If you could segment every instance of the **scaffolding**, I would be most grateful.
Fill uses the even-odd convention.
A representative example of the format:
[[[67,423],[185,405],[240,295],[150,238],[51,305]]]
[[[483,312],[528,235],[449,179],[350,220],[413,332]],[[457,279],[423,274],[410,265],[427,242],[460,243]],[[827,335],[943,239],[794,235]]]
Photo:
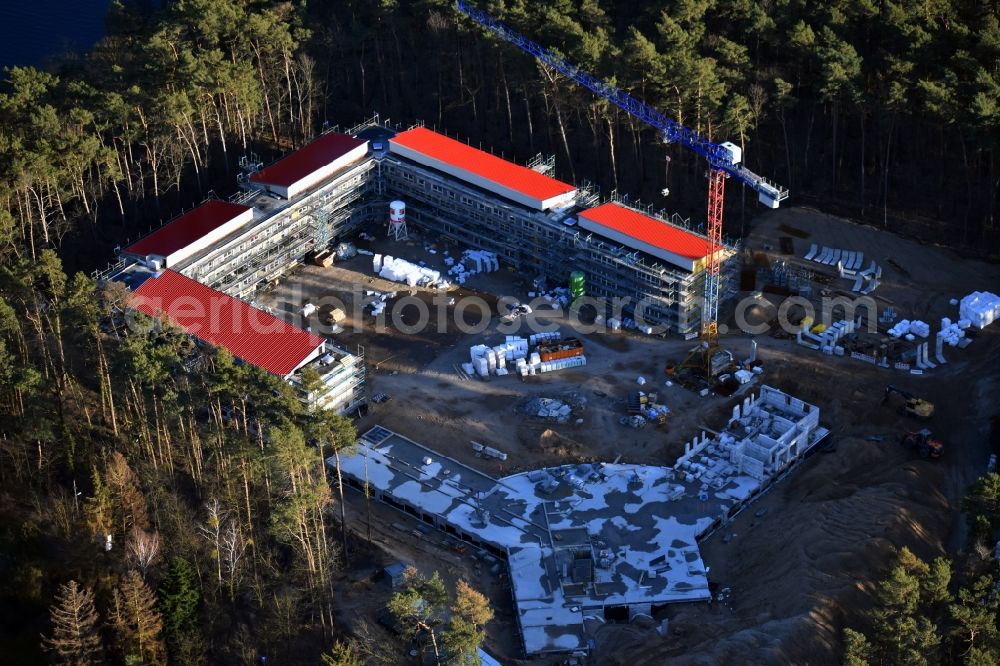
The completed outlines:
[[[278,278],[303,261],[306,254],[312,249],[324,247],[338,237],[351,231],[364,220],[352,214],[353,206],[374,189],[370,173],[374,167],[372,160],[365,160],[339,174],[319,188],[276,208],[274,199],[258,193],[255,198],[262,209],[252,224],[209,249],[190,258],[176,267],[180,272],[208,286],[240,298],[250,297],[261,287]]]
[[[531,273],[562,283],[572,270],[587,272],[588,295],[605,299],[628,298],[622,307],[623,312],[649,324],[664,326],[681,336],[696,332],[700,326],[704,271],[688,272],[660,262],[636,250],[579,230],[565,213],[545,213],[527,209],[395,155],[382,158],[378,172],[385,183],[378,190],[408,200],[408,217],[417,225],[462,244],[496,253],[500,259],[524,273]],[[609,200],[629,206],[666,224],[690,230],[690,220],[628,201],[614,192]],[[733,277],[738,261],[736,247],[728,245],[724,267],[724,295],[729,297],[736,282]],[[581,188],[576,208],[590,207],[600,200],[593,186]]]
[[[548,176],[552,177],[555,171],[555,155],[545,155],[538,153],[525,164],[528,168]]]
[[[186,260],[176,268],[186,275],[230,295],[246,299],[302,262],[309,251],[322,248],[364,225],[383,223],[388,202],[398,197],[406,201],[408,221],[454,242],[496,253],[500,260],[527,275],[533,275],[561,285],[574,269],[587,273],[588,295],[609,300],[622,299],[621,313],[685,336],[699,330],[705,271],[688,272],[608,239],[580,230],[572,216],[577,211],[603,202],[596,187],[586,182],[579,188],[574,210],[545,212],[528,209],[492,193],[391,153],[376,154],[336,174],[320,187],[282,204],[254,189],[237,194],[239,200],[255,207],[254,222],[211,248]],[[640,203],[613,191],[606,199],[682,229],[694,232],[690,220]],[[738,243],[726,242],[721,298],[731,296],[737,283]],[[356,135],[370,127],[401,128],[376,114],[348,131]],[[554,170],[554,159],[538,154],[527,165],[547,174]],[[248,174],[261,167],[254,155],[240,159],[246,188]]]

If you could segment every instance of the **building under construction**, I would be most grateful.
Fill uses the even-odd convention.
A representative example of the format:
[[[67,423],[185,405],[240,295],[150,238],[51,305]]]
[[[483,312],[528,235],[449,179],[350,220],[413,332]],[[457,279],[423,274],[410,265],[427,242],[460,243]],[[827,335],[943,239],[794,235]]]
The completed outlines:
[[[679,335],[694,335],[699,328],[708,240],[676,215],[670,219],[613,198],[603,202],[591,188],[571,185],[551,177],[552,163],[537,159],[533,168],[516,164],[419,125],[402,131],[375,118],[345,133],[330,132],[267,168],[249,162],[240,179],[242,190],[231,202],[209,201],[123,250],[126,257],[173,269],[208,286],[240,298],[252,300],[255,292],[299,264],[310,251],[329,245],[366,226],[387,224],[390,200],[405,200],[408,223],[466,246],[491,251],[522,274],[543,279],[550,287],[565,283],[573,270],[586,274],[586,295],[607,300],[622,299],[623,315]],[[737,250],[731,243],[724,248],[724,296],[730,288]]]
[[[188,298],[199,286],[252,304],[257,290],[273,283],[313,253],[364,229],[389,227],[391,237],[399,239],[404,203],[409,224],[467,247],[490,251],[521,274],[552,287],[565,283],[572,273],[585,276],[585,294],[605,301],[609,312],[679,335],[696,337],[701,321],[701,300],[710,245],[706,236],[691,230],[687,221],[627,205],[615,196],[603,202],[591,187],[578,187],[554,178],[552,161],[539,158],[524,167],[419,125],[404,130],[376,117],[346,132],[330,131],[270,166],[244,159],[239,192],[228,201],[211,199],[124,248],[117,263],[97,277],[122,279],[131,284],[167,285],[158,278],[166,270],[175,278],[158,298],[159,311],[173,316],[176,299]],[[362,403],[363,364],[357,357],[326,342],[331,352],[305,354],[295,367],[276,371],[295,385],[302,384],[295,372],[315,358],[337,361],[324,364],[323,377],[336,377],[323,395],[308,398],[345,412]],[[723,246],[723,297],[730,292],[737,254],[735,244]],[[227,336],[208,336],[205,342],[230,347]],[[254,364],[253,354],[245,357],[232,347],[235,356]]]
[[[701,434],[685,444],[684,452],[671,467],[597,462],[562,465],[495,478],[378,425],[362,435],[353,454],[327,459],[329,468],[339,467],[346,483],[370,496],[480,551],[482,560],[496,558],[509,575],[517,629],[525,656],[588,652],[600,628],[607,622],[625,622],[640,616],[653,617],[672,603],[710,600],[709,573],[702,560],[698,542],[733,518],[787,474],[826,438],[830,431],[819,423],[820,409],[778,389],[762,386],[757,394],[745,396],[716,435]],[[491,455],[506,456],[493,448]]]

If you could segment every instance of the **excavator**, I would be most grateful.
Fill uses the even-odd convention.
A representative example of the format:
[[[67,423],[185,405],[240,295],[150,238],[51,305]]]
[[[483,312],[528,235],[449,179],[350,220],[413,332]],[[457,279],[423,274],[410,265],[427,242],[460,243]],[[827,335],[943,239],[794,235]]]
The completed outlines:
[[[916,432],[908,432],[901,437],[900,443],[905,447],[918,451],[922,458],[936,459],[941,457],[944,447],[942,442],[933,438],[930,431],[926,428]]]
[[[904,413],[919,419],[925,420],[930,418],[934,412],[934,404],[926,399],[918,397],[908,392],[891,385],[886,386],[882,404],[887,401],[892,393],[897,393],[906,400],[903,409]]]

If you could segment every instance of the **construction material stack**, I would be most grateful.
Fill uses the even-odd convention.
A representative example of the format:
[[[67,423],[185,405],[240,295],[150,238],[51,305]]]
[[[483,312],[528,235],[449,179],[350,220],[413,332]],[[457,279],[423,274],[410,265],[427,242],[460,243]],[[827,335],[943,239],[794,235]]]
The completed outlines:
[[[447,288],[447,282],[442,281],[440,272],[435,270],[417,265],[403,259],[375,254],[373,258],[373,269],[380,277],[392,281],[406,283],[409,287],[420,286],[434,286]]]
[[[994,321],[1000,318],[1000,297],[990,292],[973,292],[962,299],[960,303],[960,319],[970,321],[972,326],[983,329]]]
[[[445,264],[449,267],[448,272],[458,284],[464,284],[468,277],[478,274],[499,271],[500,265],[496,253],[480,250],[465,250],[460,258],[456,260],[449,256],[445,256]]]
[[[649,421],[658,425],[665,425],[670,411],[668,407],[658,403],[658,394],[639,391],[633,391],[628,394],[626,401],[627,416],[620,418],[620,424],[635,428],[639,428]]]
[[[463,371],[469,375],[477,375],[483,378],[491,376],[504,376],[515,372],[522,377],[585,365],[587,361],[582,343],[573,337],[563,340],[558,332],[534,334],[527,339],[516,336],[507,336],[503,344],[492,347],[483,344],[472,346],[470,352],[471,361],[463,364]],[[529,345],[537,348],[529,353]],[[513,370],[507,366],[511,363],[514,365]]]

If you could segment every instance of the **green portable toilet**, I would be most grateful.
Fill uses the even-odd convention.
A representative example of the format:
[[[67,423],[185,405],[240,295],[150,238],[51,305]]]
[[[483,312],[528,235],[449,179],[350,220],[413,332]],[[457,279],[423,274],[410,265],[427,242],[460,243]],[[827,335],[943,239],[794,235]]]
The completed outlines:
[[[585,295],[586,291],[586,287],[585,274],[581,271],[573,271],[570,275],[569,286],[573,301]]]

